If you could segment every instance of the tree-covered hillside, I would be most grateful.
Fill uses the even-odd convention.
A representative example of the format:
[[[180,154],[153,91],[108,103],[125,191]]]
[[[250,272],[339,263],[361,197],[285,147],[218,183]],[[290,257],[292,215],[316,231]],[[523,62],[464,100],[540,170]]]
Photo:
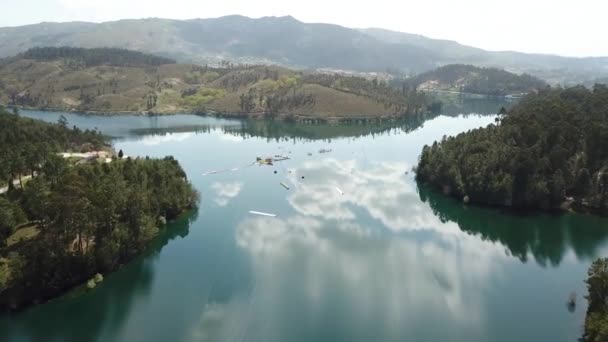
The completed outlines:
[[[174,113],[178,112],[215,113],[238,116],[258,116],[327,119],[392,117],[428,111],[433,103],[425,94],[412,89],[395,90],[382,80],[351,76],[320,74],[267,66],[238,66],[225,62],[216,68],[187,64],[168,64],[169,60],[124,50],[109,49],[41,48],[28,51],[19,56],[5,60],[0,66],[0,104],[48,109],[113,112],[128,111],[137,112]]]
[[[151,66],[157,66],[167,64],[176,64],[175,60],[171,59],[129,50],[114,48],[97,48],[89,49],[70,47],[36,47],[28,50],[18,55],[17,58],[28,59],[39,61],[46,61],[65,60],[71,63],[79,64],[83,67],[91,67],[103,65],[114,66],[134,67]]]
[[[533,208],[550,209],[571,203],[576,207],[602,212],[608,209],[608,120],[608,86],[596,85],[592,91],[582,86],[566,89],[546,89],[537,94],[528,96],[506,114],[497,119],[497,123],[444,139],[423,148],[417,171],[417,179],[430,184],[446,193],[476,203],[510,206],[525,209]]]
[[[588,277],[586,281],[588,292],[586,298],[589,304],[587,310],[583,337],[580,341],[585,342],[602,342],[608,340],[608,258],[600,258],[593,262],[588,271]]]
[[[64,119],[55,125],[18,117],[0,110],[0,164],[2,175],[0,198],[0,311],[17,309],[49,298],[71,287],[82,283],[97,273],[105,273],[116,269],[142,250],[164,224],[195,204],[196,194],[179,164],[171,156],[164,159],[98,158],[94,156],[76,160],[58,155],[60,151],[90,151],[107,147],[105,139],[99,133],[68,128]]]
[[[420,89],[425,89],[453,91],[478,94],[503,96],[507,95],[527,93],[541,89],[547,86],[546,82],[527,74],[518,75],[501,69],[493,68],[481,68],[470,65],[455,64],[453,65],[447,65],[419,75],[409,80],[412,84]]]
[[[38,172],[45,163],[54,157],[54,153],[65,151],[83,152],[102,149],[107,147],[107,141],[99,132],[86,130],[82,131],[76,128],[72,129],[67,129],[65,121],[56,125],[49,125],[40,121],[8,114],[0,108],[0,188],[4,185],[13,186],[12,180]],[[0,232],[0,241],[2,237]]]

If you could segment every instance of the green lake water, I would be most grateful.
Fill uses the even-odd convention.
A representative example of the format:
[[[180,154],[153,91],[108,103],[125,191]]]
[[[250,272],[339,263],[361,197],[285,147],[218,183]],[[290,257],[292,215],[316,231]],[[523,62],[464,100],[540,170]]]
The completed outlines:
[[[76,291],[13,316],[0,318],[0,341],[398,341],[552,341],[576,341],[581,334],[586,307],[584,278],[591,260],[608,254],[608,220],[586,215],[518,215],[495,209],[470,207],[417,186],[411,171],[424,144],[493,122],[501,103],[472,101],[438,116],[422,116],[391,125],[306,125],[261,121],[234,121],[187,115],[164,117],[127,116],[123,117],[80,116],[63,112],[72,126],[97,128],[114,137],[115,147],[131,157],[175,155],[202,196],[200,208],[168,226],[146,253],[115,273],[106,275],[103,284],[91,292]],[[251,165],[257,156],[286,155],[292,159],[270,166]],[[56,121],[60,113],[25,112],[21,115]],[[576,292],[579,301],[573,311],[565,304],[571,292]],[[276,217],[253,215],[250,211],[273,213]]]

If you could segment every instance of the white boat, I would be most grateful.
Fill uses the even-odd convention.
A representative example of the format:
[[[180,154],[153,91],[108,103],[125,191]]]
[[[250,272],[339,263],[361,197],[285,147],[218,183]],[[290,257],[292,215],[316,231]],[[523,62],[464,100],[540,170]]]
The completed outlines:
[[[271,217],[275,217],[278,215],[267,213],[255,211],[249,211],[250,214],[258,215],[262,216]]]

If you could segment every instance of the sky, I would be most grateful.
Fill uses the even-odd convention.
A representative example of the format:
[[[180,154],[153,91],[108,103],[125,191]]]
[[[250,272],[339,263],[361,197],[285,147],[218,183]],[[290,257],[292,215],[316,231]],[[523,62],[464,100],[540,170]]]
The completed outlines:
[[[400,0],[346,1],[312,0],[297,1],[283,0],[109,0],[0,0],[4,12],[0,19],[0,27],[25,25],[47,21],[59,22],[70,21],[85,21],[98,22],[132,18],[158,17],[176,19],[207,18],[236,14],[254,17],[291,15],[304,22],[319,22],[359,28],[376,27],[423,35],[433,38],[454,40],[463,44],[490,50],[509,50],[536,53],[547,53],[568,56],[608,56],[608,1],[604,0],[438,0]]]

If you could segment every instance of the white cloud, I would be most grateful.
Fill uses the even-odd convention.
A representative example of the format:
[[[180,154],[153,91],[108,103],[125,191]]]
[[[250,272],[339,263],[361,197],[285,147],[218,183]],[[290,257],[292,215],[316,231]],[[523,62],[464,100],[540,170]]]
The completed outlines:
[[[170,142],[179,142],[184,141],[190,138],[196,134],[188,132],[186,133],[171,133],[163,135],[153,135],[147,136],[142,139],[142,143],[145,145],[152,146]]]
[[[226,206],[230,201],[232,199],[238,196],[241,191],[243,187],[244,183],[240,182],[228,182],[224,183],[220,182],[216,182],[211,185],[211,187],[216,193],[214,200],[219,206]]]

